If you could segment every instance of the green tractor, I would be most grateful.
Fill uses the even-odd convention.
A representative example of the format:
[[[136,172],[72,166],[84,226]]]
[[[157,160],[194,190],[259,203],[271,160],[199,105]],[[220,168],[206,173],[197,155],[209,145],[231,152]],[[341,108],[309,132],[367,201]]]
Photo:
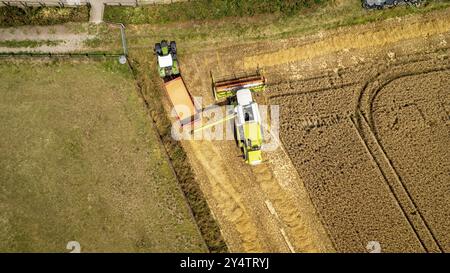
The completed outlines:
[[[176,42],[172,40],[169,44],[167,40],[163,40],[159,43],[155,43],[154,51],[157,56],[157,62],[158,66],[159,76],[164,79],[172,79],[178,77],[180,73],[178,61],[177,56]]]

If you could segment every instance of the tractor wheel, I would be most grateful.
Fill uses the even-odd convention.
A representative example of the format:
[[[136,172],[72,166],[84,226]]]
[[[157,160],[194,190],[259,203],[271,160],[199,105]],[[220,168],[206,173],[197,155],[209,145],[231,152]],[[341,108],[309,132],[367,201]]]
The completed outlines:
[[[159,73],[159,76],[164,79],[166,77],[165,68],[160,68],[158,69]]]
[[[422,4],[422,2],[417,0],[413,0],[415,1],[412,1],[413,6],[418,7],[420,7]]]
[[[171,69],[171,73],[174,75],[176,75],[180,74],[178,63],[175,59],[174,61]]]
[[[237,104],[236,97],[237,96],[230,96],[232,97],[227,97],[226,100],[227,105],[233,105]]]
[[[161,55],[162,51],[161,49],[161,45],[160,43],[156,43],[155,46],[154,50],[157,55]]]
[[[171,41],[170,43],[170,47],[173,54],[176,54],[177,50],[176,46],[176,42],[175,41]]]

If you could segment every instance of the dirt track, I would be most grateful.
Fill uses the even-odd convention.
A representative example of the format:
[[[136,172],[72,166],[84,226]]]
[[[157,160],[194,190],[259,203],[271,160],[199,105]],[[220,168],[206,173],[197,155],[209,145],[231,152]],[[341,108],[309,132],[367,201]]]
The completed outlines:
[[[84,42],[96,36],[90,34],[86,31],[79,31],[75,32],[69,25],[58,25],[56,26],[27,26],[4,28],[0,28],[0,41],[25,41],[29,40],[58,42],[58,44],[53,46],[45,45],[38,46],[34,48],[14,47],[4,47],[0,46],[0,52],[41,52],[58,53],[79,51],[85,49]],[[87,29],[87,26],[83,27]]]

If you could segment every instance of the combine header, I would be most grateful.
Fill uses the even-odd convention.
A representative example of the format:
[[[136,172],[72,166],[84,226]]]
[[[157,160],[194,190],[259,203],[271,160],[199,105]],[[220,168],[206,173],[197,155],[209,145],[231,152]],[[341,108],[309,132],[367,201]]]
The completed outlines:
[[[216,101],[227,98],[235,97],[237,91],[243,89],[248,89],[253,92],[257,92],[264,91],[266,84],[266,80],[259,69],[253,74],[243,73],[222,78],[216,80],[211,73],[212,80],[213,84],[213,91]]]

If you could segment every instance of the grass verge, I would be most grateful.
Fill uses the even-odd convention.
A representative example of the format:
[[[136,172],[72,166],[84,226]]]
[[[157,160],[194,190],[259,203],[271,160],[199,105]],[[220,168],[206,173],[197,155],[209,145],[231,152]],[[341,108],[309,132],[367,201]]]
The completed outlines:
[[[312,10],[327,1],[321,0],[278,1],[268,0],[195,0],[197,1],[176,2],[169,5],[158,5],[134,7],[129,7],[107,6],[104,17],[106,21],[126,23],[129,24],[163,24],[171,22],[175,22],[193,20],[203,20],[218,19],[226,17],[232,17],[253,16],[259,14],[279,13],[287,16],[298,14],[299,12]]]
[[[42,46],[56,46],[62,43],[64,41],[60,40],[2,40],[4,41],[0,41],[0,47],[17,48],[34,48]]]
[[[155,24],[135,24],[127,27],[127,41],[130,49],[141,49],[146,48],[151,49],[155,42],[164,39],[176,40],[179,44],[180,54],[199,52],[203,51],[205,47],[217,46],[221,47],[236,42],[243,43],[255,41],[262,41],[272,39],[296,38],[323,31],[349,26],[381,21],[391,18],[398,18],[410,15],[419,15],[434,12],[439,12],[450,7],[450,0],[438,1],[428,1],[426,5],[420,7],[408,6],[400,6],[383,10],[366,10],[362,8],[360,0],[325,1],[318,4],[313,8],[296,11],[294,15],[287,13],[254,14],[254,16],[222,16],[221,19],[193,20],[184,21],[189,16],[185,15],[175,16],[172,21],[164,24],[155,19],[154,12],[139,8],[127,8],[123,9],[114,8],[120,15],[109,19],[131,23],[148,22],[155,22]],[[87,42],[90,48],[109,48],[120,49],[117,40],[121,40],[113,33],[101,33],[95,40]],[[173,4],[165,6],[154,6],[155,9],[172,7]],[[140,15],[149,18],[140,20]],[[182,5],[193,4],[193,1]]]
[[[89,20],[89,7],[85,6],[67,8],[51,7],[25,7],[3,6],[0,9],[0,27],[8,27],[26,25],[53,25],[71,22],[85,22]]]

